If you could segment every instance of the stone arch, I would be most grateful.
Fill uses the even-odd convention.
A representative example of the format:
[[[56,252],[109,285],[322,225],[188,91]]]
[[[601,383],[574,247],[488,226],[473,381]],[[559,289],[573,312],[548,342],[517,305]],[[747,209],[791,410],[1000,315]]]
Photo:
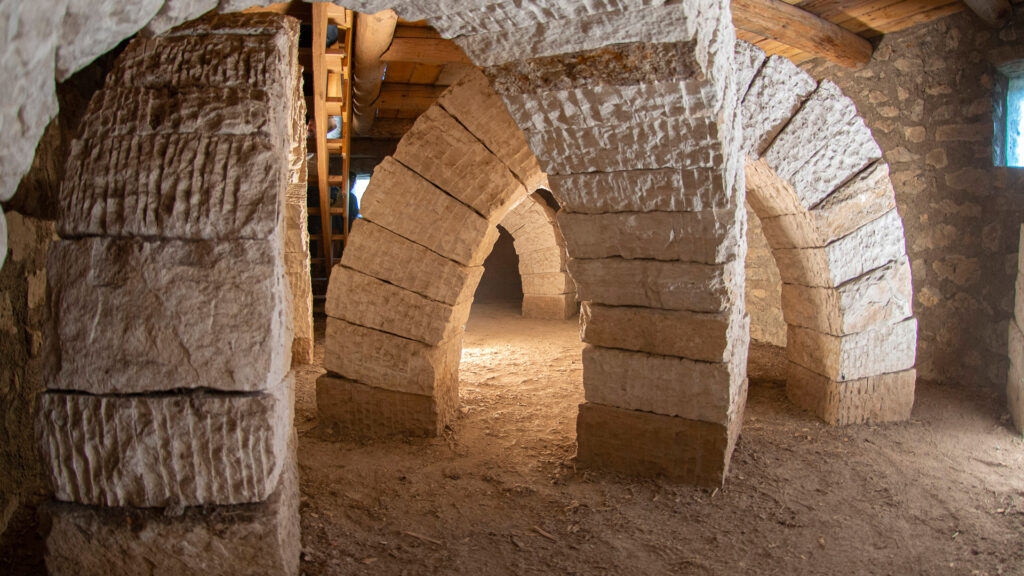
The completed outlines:
[[[743,125],[747,200],[760,219],[783,280],[782,309],[787,326],[787,393],[792,401],[834,424],[908,419],[914,395],[917,326],[912,309],[912,281],[905,249],[904,233],[886,163],[876,142],[852,102],[830,81],[817,82],[783,56],[766,57],[760,49],[740,40],[736,54]]]
[[[574,316],[578,313],[575,285],[567,270],[568,257],[564,241],[556,220],[556,210],[536,192],[527,196],[504,217],[499,225],[513,236],[523,292],[522,315],[529,318],[565,320]]]

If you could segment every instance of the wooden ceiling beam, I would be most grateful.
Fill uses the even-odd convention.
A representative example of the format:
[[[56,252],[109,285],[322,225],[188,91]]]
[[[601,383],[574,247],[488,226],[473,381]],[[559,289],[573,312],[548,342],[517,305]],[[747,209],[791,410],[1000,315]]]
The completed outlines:
[[[781,0],[731,0],[734,27],[766,37],[850,68],[859,68],[869,62],[873,51],[871,42],[835,24]]]
[[[428,84],[383,83],[377,103],[378,109],[407,109],[411,108],[427,110],[448,87]]]
[[[382,55],[381,60],[388,62],[406,62],[439,65],[450,63],[464,63],[471,64],[471,62],[458,45],[449,40],[434,38],[395,37],[389,49]]]
[[[964,3],[981,19],[987,24],[996,28],[1001,28],[1011,18],[1013,9],[1009,0],[963,0]]]

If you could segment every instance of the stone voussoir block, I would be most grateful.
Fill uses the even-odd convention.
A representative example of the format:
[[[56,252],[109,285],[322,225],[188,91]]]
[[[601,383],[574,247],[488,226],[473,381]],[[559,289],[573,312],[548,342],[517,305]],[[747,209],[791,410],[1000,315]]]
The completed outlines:
[[[859,333],[836,336],[790,325],[787,332],[786,357],[791,361],[830,379],[838,381],[856,380],[880,374],[900,372],[912,368],[916,360],[917,332],[917,319],[912,317],[897,323],[879,326]]]
[[[911,369],[840,382],[825,377],[790,361],[787,370],[787,395],[794,404],[813,413],[830,425],[842,425],[906,421],[910,418],[915,396],[916,370]]]
[[[575,294],[575,285],[568,273],[561,271],[559,272],[538,273],[521,275],[522,288],[524,295],[550,295]]]
[[[588,214],[597,214],[613,212],[690,211],[733,209],[739,206],[738,189],[730,184],[725,172],[721,167],[693,167],[609,172],[597,172],[549,176],[551,186],[564,203],[563,207],[568,212]]]
[[[244,240],[225,242],[144,241],[135,239],[90,238],[54,241],[49,252],[50,306],[56,356],[46,371],[47,388],[103,394],[133,394],[195,388],[237,392],[266,390],[282,381],[290,366],[291,312],[281,247],[270,241]]]
[[[574,317],[578,313],[579,307],[577,303],[575,293],[568,293],[554,295],[524,294],[522,302],[522,316],[526,318],[540,319],[565,320]]]
[[[317,379],[316,388],[318,415],[320,420],[334,431],[344,435],[365,438],[376,438],[400,435],[418,437],[437,437],[454,417],[457,403],[457,382],[446,389],[437,389],[434,395],[422,395],[377,388],[330,374],[326,374]]]
[[[294,398],[294,378],[290,375],[271,391],[253,394],[194,392],[182,394],[103,396],[49,391],[40,396],[36,427],[40,452],[57,500],[97,506],[159,507],[242,504],[266,500],[277,486],[291,436]]]
[[[553,246],[537,250],[518,254],[518,267],[521,277],[535,274],[556,273],[566,270],[566,263],[568,259],[565,248],[561,246]]]
[[[855,176],[810,210],[820,235],[828,242],[845,236],[896,208],[895,194],[889,174],[889,164],[879,160]]]
[[[743,96],[742,107],[742,116],[744,140],[743,152],[755,158],[759,157],[798,110],[800,106],[818,85],[807,73],[802,71],[790,59],[774,54],[765,61]]]

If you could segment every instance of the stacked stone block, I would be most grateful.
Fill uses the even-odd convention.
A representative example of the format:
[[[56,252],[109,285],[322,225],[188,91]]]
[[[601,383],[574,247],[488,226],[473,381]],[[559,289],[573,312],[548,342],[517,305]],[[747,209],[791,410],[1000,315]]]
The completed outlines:
[[[291,147],[288,158],[289,168],[286,196],[285,256],[288,281],[293,303],[292,312],[294,333],[291,350],[293,364],[312,364],[314,360],[313,298],[311,285],[307,198],[308,194],[307,181],[308,171],[306,153],[306,107],[303,95],[301,69],[296,69],[291,126]]]
[[[523,291],[522,314],[527,318],[565,320],[579,313],[575,286],[567,271],[568,258],[563,237],[556,220],[556,211],[548,205],[542,197],[535,193],[524,199],[506,215],[501,224],[513,237]]]
[[[299,549],[291,365],[293,307],[286,271],[286,189],[295,165],[297,74],[297,23],[276,15],[233,15],[200,20],[155,38],[136,39],[120,57],[104,89],[91,101],[81,138],[71,145],[57,226],[61,238],[53,243],[47,271],[51,301],[50,363],[35,425],[41,456],[57,501],[47,507],[47,568],[51,574],[133,574],[146,565],[174,574],[298,574]]]
[[[1008,352],[1010,363],[1007,379],[1007,396],[1010,413],[1017,430],[1024,434],[1024,331],[1020,328],[1024,320],[1024,226],[1021,226],[1021,248],[1018,253],[1018,272],[1015,284],[1015,303],[1013,316],[1010,320],[1008,330]]]
[[[792,401],[834,424],[903,420],[909,417],[914,395],[917,324],[912,311],[912,283],[901,218],[897,212],[893,188],[882,153],[852,102],[830,81],[817,82],[786,59],[778,56],[767,57],[757,48],[741,41],[736,47],[741,89],[747,198],[760,220],[783,281],[782,308],[787,327],[788,394]]]
[[[325,365],[328,372],[317,381],[318,412],[322,421],[341,433],[359,436],[404,435],[435,436],[454,418],[458,400],[458,371],[463,331],[485,260],[498,236],[497,226],[527,195],[527,186],[543,182],[543,176],[522,135],[483,76],[474,70],[450,87],[429,110],[422,115],[400,143],[393,157],[388,157],[375,169],[361,207],[362,218],[354,224],[341,262],[332,271],[326,302],[327,326]]]
[[[655,473],[707,485],[722,484],[740,427],[745,402],[748,323],[743,301],[746,218],[744,209],[738,116],[732,70],[734,38],[726,2],[705,1],[639,9],[626,2],[604,13],[566,15],[539,24],[507,5],[508,18],[519,19],[514,30],[489,30],[459,41],[476,63],[482,63],[538,158],[561,205],[557,219],[571,259],[568,267],[580,297],[586,403],[581,405],[577,427],[580,462],[636,473]],[[647,21],[642,29],[632,27],[641,17]]]

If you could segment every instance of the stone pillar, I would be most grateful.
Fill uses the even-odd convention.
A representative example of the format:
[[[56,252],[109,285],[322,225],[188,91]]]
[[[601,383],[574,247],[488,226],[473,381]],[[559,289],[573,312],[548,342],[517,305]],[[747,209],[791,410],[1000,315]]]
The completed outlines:
[[[293,364],[312,364],[314,360],[314,344],[313,303],[310,268],[311,264],[309,247],[308,218],[307,152],[306,107],[303,94],[301,69],[296,68],[291,126],[291,147],[288,160],[289,170],[286,198],[285,255],[288,283],[293,303],[292,312],[294,332],[291,348]]]
[[[1024,331],[1020,328],[1024,320],[1024,226],[1021,227],[1020,248],[1018,258],[1018,272],[1015,284],[1015,304],[1013,316],[1010,320],[1008,330],[1008,352],[1010,363],[1007,385],[1007,397],[1010,411],[1014,424],[1019,432],[1024,433]]]
[[[155,38],[137,38],[120,57],[106,85],[92,100],[80,139],[73,143],[61,192],[57,240],[51,247],[47,272],[51,299],[50,363],[35,425],[43,464],[57,500],[45,508],[47,568],[51,574],[134,575],[145,565],[162,574],[298,574],[299,547],[292,379],[289,374],[293,315],[285,267],[285,196],[292,148],[298,25],[278,15],[232,15],[203,19]]]
[[[657,474],[706,485],[722,484],[740,427],[745,402],[748,320],[744,310],[745,219],[735,86],[732,81],[733,31],[726,2],[704,1],[567,17],[508,32],[488,32],[459,41],[476,63],[482,63],[538,158],[563,209],[557,218],[570,255],[569,269],[582,302],[581,316],[586,403],[580,406],[577,430],[580,462],[632,473]]]

